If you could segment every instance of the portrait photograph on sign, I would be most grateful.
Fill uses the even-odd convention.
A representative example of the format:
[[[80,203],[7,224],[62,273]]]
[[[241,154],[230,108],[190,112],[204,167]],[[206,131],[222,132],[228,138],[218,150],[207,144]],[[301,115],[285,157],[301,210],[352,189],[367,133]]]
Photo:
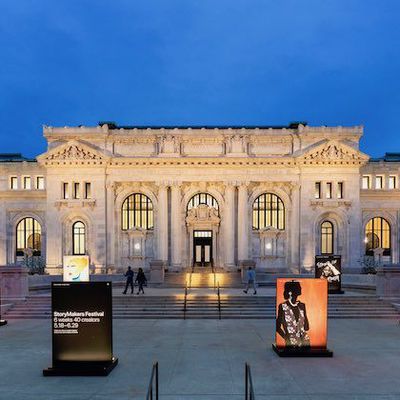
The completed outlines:
[[[344,293],[341,289],[341,275],[342,277],[341,268],[341,256],[333,255],[317,255],[315,258],[315,278],[327,280],[328,284],[328,289],[329,293]]]
[[[308,355],[317,355],[317,353],[326,353],[327,341],[327,308],[328,304],[327,287],[328,281],[320,279],[291,279],[283,278],[276,281],[276,335],[274,349],[279,355],[293,355],[297,354]]]
[[[63,282],[89,282],[89,257],[84,255],[76,255],[74,256],[63,256]]]

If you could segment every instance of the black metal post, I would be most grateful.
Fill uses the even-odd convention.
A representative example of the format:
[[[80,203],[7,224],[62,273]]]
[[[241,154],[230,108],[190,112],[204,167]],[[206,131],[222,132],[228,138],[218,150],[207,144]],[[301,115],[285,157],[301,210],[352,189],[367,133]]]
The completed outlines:
[[[245,400],[248,400],[248,365],[246,362],[245,367]]]
[[[184,320],[186,319],[186,315],[187,303],[187,284],[185,287],[184,302]]]
[[[0,279],[0,326],[3,326],[7,324],[7,321],[2,319],[1,315],[2,299],[2,294],[1,290],[2,286],[2,282]]]
[[[219,282],[217,283],[218,285],[218,306],[219,316],[219,320],[221,320],[221,308],[220,295],[220,291]]]
[[[158,361],[155,365],[156,369],[156,400],[159,400],[159,376]]]

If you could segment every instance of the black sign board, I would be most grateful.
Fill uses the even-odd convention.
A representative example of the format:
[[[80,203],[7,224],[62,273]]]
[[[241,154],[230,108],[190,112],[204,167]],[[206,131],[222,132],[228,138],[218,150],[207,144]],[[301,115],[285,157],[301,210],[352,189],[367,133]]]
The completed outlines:
[[[329,293],[344,293],[341,289],[341,279],[342,275],[341,268],[341,255],[317,255],[315,258],[315,278],[326,279],[328,282],[328,289]]]
[[[112,282],[66,282],[60,283],[52,282],[52,331],[53,367],[43,371],[44,375],[107,375],[119,361],[113,357],[112,320]]]

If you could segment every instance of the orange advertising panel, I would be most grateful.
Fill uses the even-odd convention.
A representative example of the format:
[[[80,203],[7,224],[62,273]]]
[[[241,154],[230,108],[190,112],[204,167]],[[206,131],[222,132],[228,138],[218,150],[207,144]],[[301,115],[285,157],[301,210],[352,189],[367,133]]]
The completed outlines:
[[[326,280],[318,279],[298,279],[278,278],[276,285],[276,346],[279,348],[326,348],[327,344],[327,316],[328,294],[328,284]]]

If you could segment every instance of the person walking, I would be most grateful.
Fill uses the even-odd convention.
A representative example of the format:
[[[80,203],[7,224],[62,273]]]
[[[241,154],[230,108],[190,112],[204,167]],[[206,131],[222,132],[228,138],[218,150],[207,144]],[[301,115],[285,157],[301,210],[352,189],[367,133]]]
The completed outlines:
[[[247,283],[246,288],[244,291],[244,293],[248,294],[247,293],[249,289],[250,285],[252,285],[254,291],[253,295],[257,294],[255,277],[256,279],[255,269],[254,269],[251,267],[249,267],[247,271]]]
[[[125,274],[124,275],[126,278],[126,284],[125,289],[123,292],[124,296],[127,292],[127,290],[130,285],[131,289],[131,294],[133,294],[134,288],[133,280],[134,274],[133,269],[132,271],[131,266],[128,266],[128,268]]]
[[[138,284],[138,290],[137,294],[139,295],[141,290],[144,295],[144,292],[143,285],[146,284],[147,280],[142,268],[139,268],[136,278],[135,282],[139,283]]]

